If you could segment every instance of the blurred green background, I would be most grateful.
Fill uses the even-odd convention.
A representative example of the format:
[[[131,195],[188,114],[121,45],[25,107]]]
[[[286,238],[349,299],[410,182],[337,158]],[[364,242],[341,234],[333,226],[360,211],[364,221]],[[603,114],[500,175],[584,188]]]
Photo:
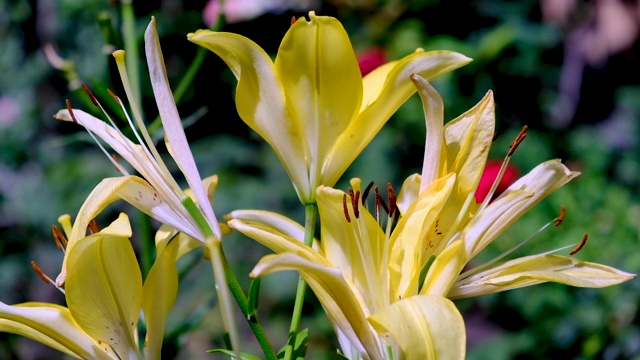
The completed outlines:
[[[487,90],[495,91],[498,136],[490,157],[501,160],[522,125],[530,126],[529,135],[511,161],[523,174],[547,159],[557,158],[584,174],[542,202],[479,256],[488,260],[523,240],[557,215],[561,204],[567,207],[567,219],[560,227],[545,230],[512,256],[548,251],[578,242],[586,231],[590,241],[577,257],[640,273],[640,144],[640,70],[640,4],[619,0],[472,1],[312,0],[228,1],[227,21],[221,29],[248,36],[274,56],[291,19],[313,10],[320,15],[336,16],[345,26],[362,61],[395,60],[419,48],[455,50],[475,59],[471,64],[433,82],[445,101],[445,119],[452,119],[478,102]],[[87,83],[104,104],[113,101],[105,94],[107,88],[124,95],[110,52],[122,46],[121,3],[103,0],[0,0],[0,301],[10,304],[27,301],[65,301],[60,292],[40,281],[28,263],[34,259],[49,276],[56,276],[63,257],[52,240],[50,228],[64,212],[75,215],[86,196],[101,179],[118,173],[80,127],[54,121],[52,115],[70,99],[74,106],[93,111],[84,92],[77,90],[79,80]],[[608,289],[576,289],[551,283],[458,302],[467,322],[468,359],[640,359],[640,326],[637,314],[640,286],[636,280]],[[273,151],[237,117],[233,100],[235,81],[225,64],[210,52],[178,106],[183,117],[193,116],[187,131],[201,174],[219,174],[220,184],[213,203],[218,216],[242,207],[279,211],[302,222],[304,211]],[[199,252],[180,262],[185,273],[178,302],[172,312],[164,350],[165,358],[203,358],[205,350],[222,346],[211,271]],[[400,109],[337,185],[345,190],[351,176],[378,183],[392,182],[396,188],[422,165],[424,123],[420,100],[415,96]],[[186,33],[210,26],[217,1],[134,2],[138,43],[151,15],[156,16],[169,77],[176,87],[199,49],[186,40]],[[297,275],[290,272],[263,278],[260,307],[262,320],[276,349],[285,343]],[[309,295],[302,325],[311,328],[309,358],[332,358],[338,344],[319,304]],[[268,250],[234,233],[224,240],[224,248],[245,286],[249,270]],[[0,359],[42,359],[60,356],[31,340],[0,333]],[[104,226],[120,211],[127,211],[134,222],[134,245],[138,247],[147,221],[124,203],[110,207],[98,220]],[[144,110],[150,123],[157,115],[144,64],[141,73]],[[247,342],[255,354],[260,353],[244,323]]]

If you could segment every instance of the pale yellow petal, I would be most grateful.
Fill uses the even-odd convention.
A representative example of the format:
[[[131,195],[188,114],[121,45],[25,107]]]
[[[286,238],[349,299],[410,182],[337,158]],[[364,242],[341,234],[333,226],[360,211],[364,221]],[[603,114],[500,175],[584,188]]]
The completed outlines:
[[[555,282],[578,287],[598,288],[615,285],[633,279],[636,275],[603,265],[579,260],[575,258],[550,254],[540,254],[516,259],[497,265],[467,277],[463,273],[448,295],[449,298],[462,298],[494,293],[547,282]]]
[[[293,270],[298,271],[312,289],[334,325],[338,327],[349,340],[352,345],[362,354],[366,353],[371,359],[382,359],[381,345],[375,333],[367,321],[368,309],[363,308],[364,304],[361,295],[355,292],[353,286],[348,283],[338,269],[331,267],[325,262],[316,262],[292,253],[285,253],[278,255],[269,255],[260,260],[251,273],[251,277],[259,277],[280,271]]]
[[[175,262],[184,255],[197,248],[203,246],[202,242],[182,232],[181,232],[170,226],[162,224],[155,235],[155,240],[156,248],[158,252],[164,251],[164,248],[171,242],[176,242],[178,247],[177,251],[175,251]]]
[[[116,359],[115,355],[108,347],[100,348],[76,323],[71,316],[67,308],[58,305],[33,302],[10,306],[0,302],[0,332],[6,332],[25,336],[64,353],[75,358],[108,359]]]
[[[435,259],[428,271],[420,292],[421,295],[430,295],[447,296],[458,276],[467,262],[466,255],[463,248],[464,242],[459,239],[446,247]]]
[[[466,350],[466,338],[464,321],[456,306],[449,300],[441,296],[421,295],[407,298],[392,304],[370,316],[369,321],[382,336],[390,335],[398,344],[403,354],[394,356],[394,358],[401,358],[409,360],[445,360],[464,359]]]
[[[362,96],[362,78],[355,53],[346,32],[340,22],[332,17],[320,16],[310,13],[307,21],[303,16],[293,24],[282,40],[275,62],[276,70],[284,88],[288,107],[292,116],[300,125],[307,143],[310,158],[306,161],[311,164],[310,175],[312,189],[320,185],[319,176],[325,159],[339,136],[356,116],[360,107]]]
[[[273,63],[268,54],[250,39],[236,34],[215,32],[207,30],[200,30],[187,35],[188,40],[206,48],[217,54],[230,68],[238,81],[236,93],[236,103],[238,112],[243,121],[267,141],[277,154],[294,184],[301,199],[312,198],[312,191],[308,183],[308,166],[306,160],[306,147],[304,136],[299,123],[293,121],[286,104],[285,91],[276,71]]]
[[[410,74],[416,74],[430,81],[442,75],[468,63],[470,59],[458,53],[446,51],[440,51],[426,52],[419,51],[398,61],[391,67],[385,66],[364,78],[364,87],[363,104],[358,116],[340,136],[334,148],[325,161],[323,185],[333,186],[348,167],[380,130],[386,122],[395,112],[416,90],[410,79]],[[375,81],[367,81],[370,76]],[[384,75],[385,81],[379,81]]]
[[[547,196],[580,174],[580,173],[571,171],[558,160],[550,160],[539,165],[526,175],[515,182],[497,199],[473,218],[469,223],[463,235],[469,260],[476,255],[530,209]]]
[[[398,195],[396,203],[402,215],[404,215],[411,204],[415,199],[417,199],[420,191],[421,175],[417,174],[413,174],[408,177],[404,182]]]
[[[431,254],[439,245],[426,241],[427,232],[438,220],[439,215],[454,186],[456,178],[455,174],[451,174],[432,183],[421,193],[419,197],[408,209],[404,215],[399,221],[390,239],[391,252],[389,264],[391,279],[392,298],[403,298],[418,293],[419,277],[422,266],[427,260]]]
[[[96,340],[109,344],[121,358],[138,358],[137,337],[137,323],[142,301],[142,278],[133,249],[128,237],[110,234],[108,227],[100,232],[89,236],[77,242],[74,248],[68,252],[66,291],[67,304],[74,319],[87,334]],[[122,214],[116,222],[128,222],[126,215]]]
[[[166,317],[174,304],[178,293],[178,271],[176,267],[175,262],[179,245],[178,241],[172,241],[163,249],[158,251],[158,255],[145,280],[142,295],[142,306],[147,328],[147,334],[145,342],[145,357],[151,359],[160,359],[166,321]]]

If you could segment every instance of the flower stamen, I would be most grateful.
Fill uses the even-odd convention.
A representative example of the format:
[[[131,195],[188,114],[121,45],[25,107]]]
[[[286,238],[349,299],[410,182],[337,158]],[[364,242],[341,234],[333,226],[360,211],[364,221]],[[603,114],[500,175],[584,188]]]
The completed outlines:
[[[343,196],[343,208],[345,217],[348,223],[349,222],[350,224],[351,220],[347,205],[347,196],[346,192]]]
[[[64,252],[66,248],[68,241],[65,235],[60,228],[56,225],[52,225],[52,231],[54,240],[58,249]]]
[[[580,242],[570,253],[570,255],[574,255],[580,251],[585,245],[587,241],[588,237],[588,233],[584,233],[582,238]]]
[[[554,224],[554,226],[558,227],[563,221],[566,213],[566,210],[564,205],[562,205],[561,208],[560,213]]]
[[[361,196],[362,205],[366,207],[366,200],[370,191],[374,184],[374,183],[372,180],[367,186],[364,191],[362,197]]]
[[[31,261],[31,265],[34,270],[38,275],[45,283],[53,285],[53,286],[64,294],[65,293],[64,289],[61,288],[56,285],[55,281],[54,281],[43,272],[41,268],[37,265],[35,261]]]

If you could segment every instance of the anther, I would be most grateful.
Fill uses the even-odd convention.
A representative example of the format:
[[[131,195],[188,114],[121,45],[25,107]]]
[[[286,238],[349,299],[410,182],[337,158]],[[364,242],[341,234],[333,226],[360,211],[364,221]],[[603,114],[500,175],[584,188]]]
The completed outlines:
[[[71,103],[69,99],[66,99],[66,106],[70,116],[73,122],[77,124],[78,123],[77,119],[76,119],[72,109]]]
[[[394,190],[390,182],[387,185],[387,189],[389,205],[389,215],[393,217],[394,216],[397,209],[396,200],[397,198]]]
[[[588,233],[584,233],[584,234],[580,242],[570,253],[570,255],[573,255],[577,253],[583,248],[587,241],[588,237]]]
[[[365,202],[372,187],[373,187],[374,183],[372,180],[365,189],[364,191],[361,199],[363,207],[365,204]]]
[[[58,226],[54,225],[52,225],[52,231],[54,240],[58,249],[64,251],[66,248],[68,241],[66,237],[62,231]]]
[[[361,193],[358,189],[355,193],[354,197],[352,197],[352,204],[355,218],[358,219],[359,217],[359,202]]]
[[[291,26],[292,24],[293,26],[296,21],[296,17],[294,16],[292,16],[291,22]]]
[[[92,102],[95,106],[99,106],[99,104],[96,97],[93,94],[87,85],[84,82],[80,84],[84,90],[90,98]]]
[[[560,215],[559,215],[554,223],[554,226],[559,226],[563,221],[566,213],[565,206],[561,206]]]
[[[350,223],[351,220],[350,217],[347,204],[347,194],[344,194],[343,197],[343,208],[346,220]]]
[[[386,204],[384,200],[381,196],[379,192],[379,188],[376,186],[374,189],[377,202],[384,210],[388,215],[389,213],[389,209]]]
[[[526,132],[529,126],[525,125],[517,136],[515,140],[511,143],[509,153],[508,151],[507,157],[508,157],[512,156],[516,149],[522,142],[526,137]]]
[[[31,265],[34,270],[42,280],[46,283],[52,283],[51,279],[43,272],[35,262],[36,261],[31,261]]]
[[[113,93],[110,89],[107,89],[108,94],[116,101],[118,105],[122,107],[123,106],[121,101],[119,97]]]
[[[88,228],[90,232],[90,234],[95,234],[99,232],[99,228],[95,219],[93,220],[91,220],[88,225]]]

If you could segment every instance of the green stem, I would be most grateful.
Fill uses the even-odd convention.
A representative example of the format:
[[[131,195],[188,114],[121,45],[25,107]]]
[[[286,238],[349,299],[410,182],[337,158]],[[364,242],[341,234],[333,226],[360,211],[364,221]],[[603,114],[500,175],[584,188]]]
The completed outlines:
[[[247,299],[238,280],[221,248],[221,256],[224,269],[224,274],[226,278],[228,286],[232,295],[238,304],[242,312],[257,340],[267,360],[278,360],[274,350],[265,333],[255,313],[251,313],[248,299]]]
[[[152,266],[154,262],[155,256],[155,242],[152,235],[150,217],[144,213],[140,212],[139,218],[139,227],[137,231],[140,235],[141,243],[142,247],[141,262],[142,274],[145,279]]]
[[[286,347],[284,360],[292,360],[292,353],[295,342],[295,335],[298,331],[299,324],[300,322],[306,289],[306,283],[302,277],[299,277],[291,323],[289,333],[289,339],[292,340]],[[305,204],[305,237],[304,241],[307,246],[311,247],[313,242],[318,215],[318,209],[315,203]]]
[[[133,94],[133,99],[137,104],[141,104],[139,55],[135,22],[135,17],[132,2],[132,0],[123,0],[121,10],[124,48],[127,58],[126,64],[127,66],[127,73],[129,74],[131,86]]]

